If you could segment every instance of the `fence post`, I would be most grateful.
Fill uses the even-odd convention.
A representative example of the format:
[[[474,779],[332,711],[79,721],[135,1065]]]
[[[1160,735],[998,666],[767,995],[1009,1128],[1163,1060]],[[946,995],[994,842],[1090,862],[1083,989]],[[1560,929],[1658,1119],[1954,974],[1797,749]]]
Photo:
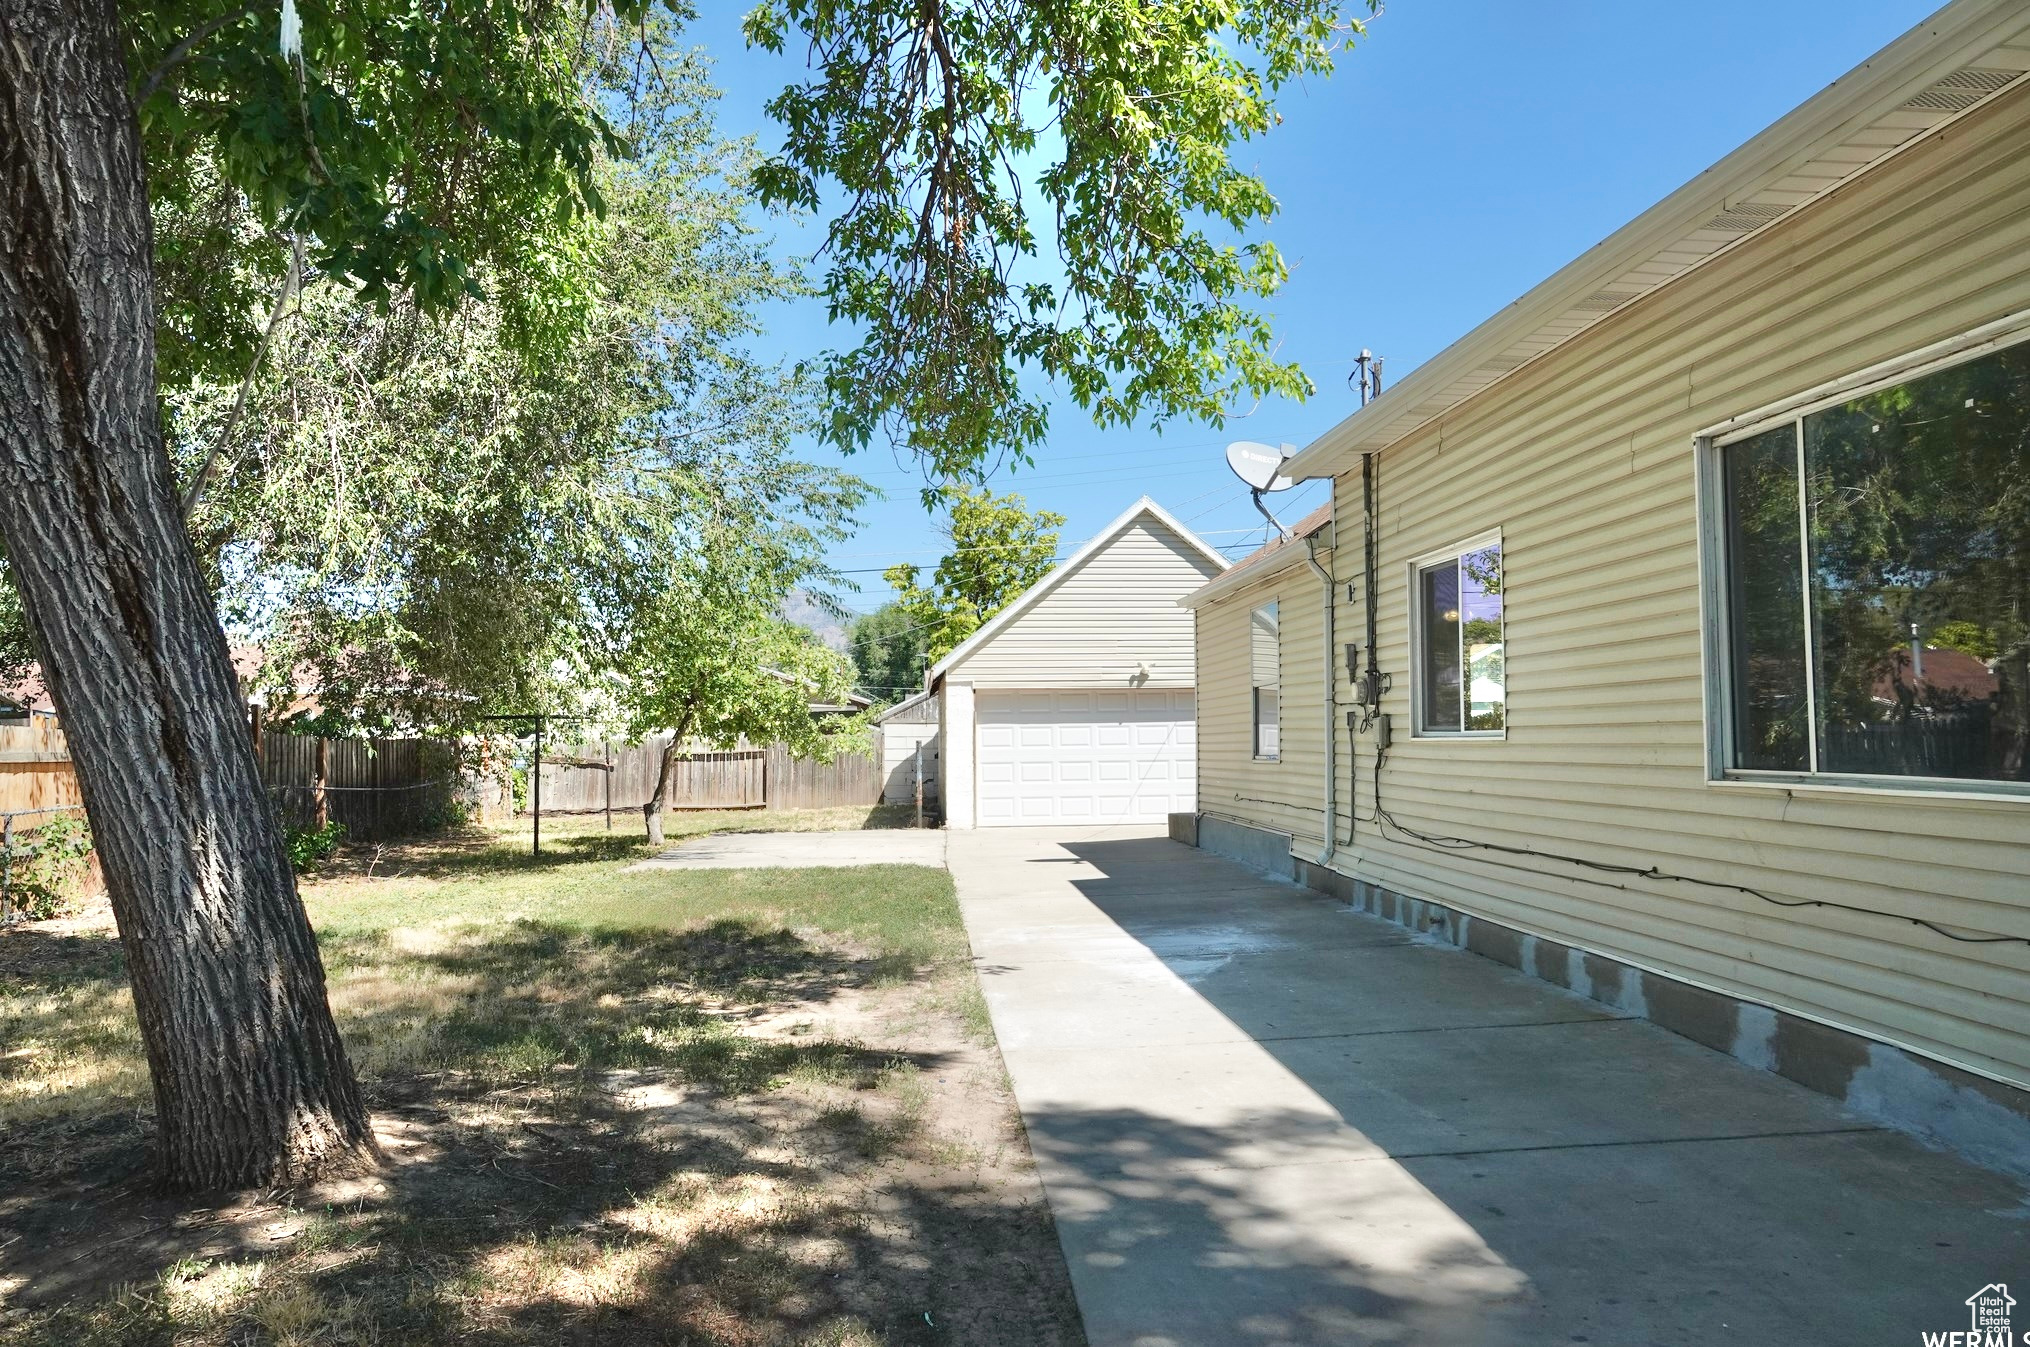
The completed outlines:
[[[0,921],[4,921],[11,912],[11,869],[13,845],[14,816],[10,813],[0,820]]]
[[[329,822],[327,792],[329,741],[320,735],[316,744],[313,778],[313,827],[320,831],[327,827]]]
[[[605,831],[612,832],[612,786],[613,764],[610,740],[602,740],[604,764],[604,797]]]
[[[924,827],[924,801],[922,759],[923,740],[919,739],[915,747],[915,775],[914,794],[916,818],[916,826],[919,830]]]

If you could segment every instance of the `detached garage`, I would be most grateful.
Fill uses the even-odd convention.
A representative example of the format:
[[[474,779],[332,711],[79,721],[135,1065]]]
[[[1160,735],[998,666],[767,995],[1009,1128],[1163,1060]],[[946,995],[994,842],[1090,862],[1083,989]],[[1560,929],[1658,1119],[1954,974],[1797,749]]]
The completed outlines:
[[[1226,560],[1156,504],[1145,497],[928,671],[941,713],[941,783],[946,825],[954,828],[1163,822],[1168,814],[1196,809],[1193,622],[1176,601],[1226,569]]]

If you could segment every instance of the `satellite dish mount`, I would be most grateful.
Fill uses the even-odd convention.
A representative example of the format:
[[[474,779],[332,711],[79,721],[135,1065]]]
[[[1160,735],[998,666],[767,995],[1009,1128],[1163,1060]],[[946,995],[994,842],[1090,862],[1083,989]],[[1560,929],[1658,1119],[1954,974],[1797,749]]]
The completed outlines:
[[[1241,480],[1249,486],[1254,505],[1282,539],[1287,540],[1291,534],[1269,510],[1263,500],[1264,494],[1286,490],[1296,483],[1282,472],[1283,463],[1295,452],[1295,445],[1285,443],[1274,447],[1254,442],[1242,441],[1228,445],[1227,460],[1230,467]]]

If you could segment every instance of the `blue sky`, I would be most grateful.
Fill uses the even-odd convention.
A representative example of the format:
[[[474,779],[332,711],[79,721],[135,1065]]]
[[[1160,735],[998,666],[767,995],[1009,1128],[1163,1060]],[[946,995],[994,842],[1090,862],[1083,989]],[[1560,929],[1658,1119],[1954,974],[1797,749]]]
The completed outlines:
[[[1938,0],[1708,0],[1699,6],[1623,0],[1395,0],[1330,79],[1285,91],[1277,131],[1240,149],[1240,163],[1257,166],[1282,207],[1266,230],[1291,264],[1291,281],[1269,305],[1285,356],[1300,361],[1320,390],[1308,403],[1271,402],[1221,428],[1192,424],[1100,431],[1070,402],[1054,407],[1052,434],[1033,467],[1001,471],[992,485],[1068,516],[1060,552],[1069,552],[1146,492],[1233,556],[1261,542],[1263,524],[1222,459],[1229,439],[1306,443],[1356,407],[1345,378],[1363,346],[1383,356],[1392,382],[1929,14]],[[831,560],[865,587],[840,596],[854,609],[872,609],[890,595],[878,571],[899,560],[934,565],[944,542],[916,497],[921,476],[883,449],[846,457],[810,443],[805,456],[846,466],[888,493],[865,509],[860,534],[835,548]],[[716,58],[723,130],[775,142],[762,104],[803,71],[798,52],[779,59],[743,47],[738,3],[701,14],[691,32]],[[828,332],[821,299],[770,308],[760,353],[796,359],[849,342],[849,334]],[[1317,482],[1270,499],[1288,522],[1324,498]],[[821,234],[776,224],[784,251],[809,250]]]

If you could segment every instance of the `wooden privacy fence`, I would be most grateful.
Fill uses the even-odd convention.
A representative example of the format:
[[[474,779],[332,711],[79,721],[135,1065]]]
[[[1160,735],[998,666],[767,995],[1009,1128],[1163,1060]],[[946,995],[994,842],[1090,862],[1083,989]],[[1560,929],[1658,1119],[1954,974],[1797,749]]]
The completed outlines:
[[[411,835],[429,830],[445,822],[459,783],[455,755],[448,746],[413,738],[359,739],[324,739],[267,730],[260,738],[261,775],[286,825],[300,829],[314,828],[326,820],[344,824],[348,839],[369,841]]]
[[[35,716],[24,723],[0,725],[0,814],[35,812],[81,806],[82,798],[61,727],[53,717]]]
[[[790,809],[872,805],[880,802],[882,778],[877,755],[842,755],[829,763],[793,757],[784,745],[761,748],[684,754],[676,762],[668,800],[672,809]],[[632,747],[597,743],[544,750],[542,789],[544,812],[580,812],[612,809],[638,812],[652,796],[667,738],[656,738]]]

